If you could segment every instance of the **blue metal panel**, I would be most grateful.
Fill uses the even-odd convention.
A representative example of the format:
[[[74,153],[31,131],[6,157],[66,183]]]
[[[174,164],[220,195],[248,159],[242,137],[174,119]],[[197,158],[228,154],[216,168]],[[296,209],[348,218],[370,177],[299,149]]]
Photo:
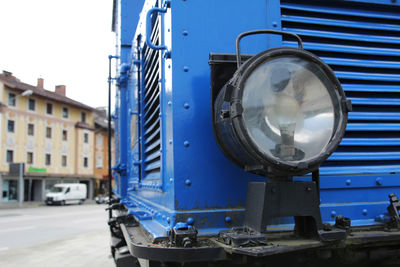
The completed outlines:
[[[345,160],[352,161],[366,161],[391,160],[400,160],[400,152],[352,152],[354,151],[346,153],[347,152],[334,152],[328,159],[328,161],[336,160],[341,161],[347,161]]]
[[[359,174],[373,174],[396,173],[400,173],[400,166],[397,164],[388,164],[374,163],[370,163],[367,165],[363,165],[335,166],[322,166],[320,169],[320,173],[324,175],[337,175],[354,174],[358,175]]]
[[[400,31],[398,25],[386,24],[381,24],[362,21],[353,21],[344,19],[338,20],[326,18],[322,18],[308,17],[292,15],[282,15],[282,21],[289,22],[306,23],[311,24],[331,26],[346,27],[356,28],[363,29],[384,30],[391,31]],[[326,32],[327,34],[332,36],[330,33]],[[325,35],[321,37],[326,37]],[[336,38],[337,36],[332,37]]]
[[[349,119],[352,120],[359,120],[378,121],[399,121],[400,119],[400,112],[351,112],[349,115]]]
[[[346,130],[349,131],[377,131],[381,132],[386,131],[392,131],[396,132],[400,131],[400,125],[397,123],[348,123]]]
[[[360,46],[354,45],[327,44],[323,43],[312,43],[305,41],[307,42],[303,42],[303,46],[305,50],[333,51],[347,53],[352,53],[356,51],[361,54],[374,55],[398,56],[400,56],[400,52],[399,49],[389,48]],[[297,47],[297,42],[289,41],[284,41],[284,45],[292,47]]]
[[[245,6],[241,0],[224,0],[222,1],[178,1],[172,2],[172,63],[173,80],[172,95],[174,142],[173,146],[174,156],[175,186],[175,208],[179,210],[202,209],[210,212],[214,209],[223,208],[236,208],[245,206],[247,182],[262,178],[246,173],[227,159],[218,146],[215,140],[212,128],[210,98],[210,71],[208,63],[209,53],[235,53],[235,39],[241,32],[257,29],[265,29],[272,20],[277,22],[276,28],[280,28],[275,13],[273,18],[268,16],[268,7],[272,5],[278,6],[279,2],[262,0],[248,1]],[[271,39],[264,36],[255,36],[244,39],[242,43],[243,53],[257,53],[275,45],[270,43]]]
[[[140,13],[144,4],[145,0],[137,0],[133,1],[129,0],[120,0],[120,8],[119,12],[120,14],[119,18],[120,50],[120,63],[129,63],[130,59],[131,51],[131,46],[134,35],[139,18]]]
[[[400,188],[399,178],[400,168],[400,141],[399,137],[400,127],[399,119],[400,91],[399,61],[400,51],[398,44],[400,27],[398,27],[400,20],[399,10],[388,6],[377,6],[362,4],[353,5],[342,1],[337,3],[312,1],[295,2],[282,0],[282,29],[300,34],[303,39],[305,48],[318,55],[331,66],[340,80],[346,93],[352,101],[354,111],[349,114],[347,132],[338,149],[320,169],[321,177],[321,209],[323,220],[332,221],[339,214],[352,218],[352,225],[368,225],[376,223],[374,219],[386,213],[388,193],[399,194]],[[283,40],[284,45],[295,46],[295,41]],[[373,4],[378,1],[368,1]]]
[[[331,65],[348,66],[370,67],[377,68],[390,68],[399,69],[400,67],[400,61],[394,61],[372,60],[367,60],[363,59],[363,60],[358,59],[338,58],[322,57],[320,58],[326,62],[326,63]]]
[[[398,14],[390,12],[390,7],[388,7],[388,12],[381,12],[377,10],[358,10],[350,7],[352,6],[350,5],[347,6],[351,8],[345,8],[335,7],[335,4],[331,6],[314,6],[305,4],[283,3],[281,5],[282,8],[299,10],[303,11],[307,11],[337,15],[341,15],[356,16],[372,18],[399,19]],[[308,1],[303,1],[306,3]],[[373,1],[368,1],[371,2]]]
[[[341,143],[340,145],[343,146],[400,146],[400,138],[344,138]]]

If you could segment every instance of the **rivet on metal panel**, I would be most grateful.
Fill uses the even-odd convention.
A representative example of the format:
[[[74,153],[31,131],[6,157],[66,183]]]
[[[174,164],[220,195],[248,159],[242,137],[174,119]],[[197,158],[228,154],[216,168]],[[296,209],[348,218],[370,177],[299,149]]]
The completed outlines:
[[[185,104],[183,105],[185,109],[189,109],[190,107],[191,106],[187,103],[183,103]]]
[[[379,178],[376,178],[376,184],[378,185],[382,185],[383,183],[383,179],[381,177],[377,177]]]
[[[185,37],[186,36],[188,35],[188,31],[187,30],[183,30],[182,33]]]
[[[186,148],[190,146],[190,145],[189,141],[184,141],[183,145],[184,143],[184,147],[186,147]]]
[[[362,213],[365,217],[368,213],[368,210],[367,209],[363,209],[362,212]]]
[[[187,186],[191,186],[192,183],[190,179],[186,179],[185,182],[186,187]]]
[[[385,217],[384,214],[381,214],[377,216],[376,220],[379,221],[384,221]]]
[[[172,102],[170,101],[168,101],[168,106],[172,106]]]
[[[277,27],[277,25],[278,25],[276,21],[273,21],[272,24],[273,27]]]
[[[165,51],[164,56],[164,58],[169,59],[171,58],[171,51]]]
[[[168,66],[169,70],[171,67],[170,63]]]
[[[188,72],[189,71],[189,67],[187,66],[183,66],[183,70],[184,72]]]
[[[351,180],[349,179],[346,180],[346,184],[347,186],[351,185]]]
[[[336,211],[331,211],[331,217],[333,218],[337,216],[337,215]]]
[[[194,218],[190,217],[187,219],[187,224],[189,225],[193,225],[194,221]]]
[[[225,221],[226,223],[230,223],[231,221],[231,217],[227,216],[226,218],[225,216]]]
[[[170,139],[169,142],[170,146],[173,142],[172,139]]]
[[[309,192],[313,190],[312,189],[310,186],[306,186],[305,189],[308,193]]]
[[[171,178],[168,180],[172,183],[173,182],[173,178]]]
[[[167,217],[166,219],[169,225],[170,221],[170,217]]]

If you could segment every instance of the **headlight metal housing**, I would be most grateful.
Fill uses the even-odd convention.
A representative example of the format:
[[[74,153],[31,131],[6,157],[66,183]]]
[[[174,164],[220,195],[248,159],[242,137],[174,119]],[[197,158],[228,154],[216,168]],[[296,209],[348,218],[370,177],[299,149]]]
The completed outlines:
[[[299,42],[300,49],[284,47],[276,48],[264,51],[254,56],[240,66],[240,49],[238,43],[241,37],[239,36],[237,44],[237,58],[239,67],[231,79],[225,85],[219,93],[215,101],[214,108],[214,127],[219,145],[228,157],[238,165],[247,171],[267,176],[287,176],[302,175],[311,172],[319,167],[321,163],[331,155],[337,148],[344,134],[348,117],[348,112],[351,111],[351,102],[346,99],[344,92],[338,80],[329,66],[316,56],[311,53],[301,49],[301,39]],[[314,65],[325,74],[331,85],[332,89],[328,91],[333,104],[335,115],[335,123],[332,135],[327,146],[322,150],[318,156],[305,160],[293,161],[295,162],[279,160],[266,154],[254,141],[249,134],[243,115],[243,93],[246,81],[253,72],[257,68],[263,63],[283,57],[292,57],[307,61]],[[245,32],[244,36],[249,34]]]

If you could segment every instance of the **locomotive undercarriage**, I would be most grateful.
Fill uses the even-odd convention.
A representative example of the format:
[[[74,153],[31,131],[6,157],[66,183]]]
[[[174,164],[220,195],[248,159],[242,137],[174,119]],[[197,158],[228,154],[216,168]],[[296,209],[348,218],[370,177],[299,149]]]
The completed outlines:
[[[292,232],[268,232],[266,242],[252,242],[250,235],[249,242],[242,245],[229,244],[221,237],[223,233],[217,236],[198,237],[191,247],[180,247],[172,244],[169,238],[154,240],[126,210],[121,209],[114,211],[114,217],[110,220],[111,236],[111,250],[117,266],[247,266],[322,266],[336,266],[340,265],[349,266],[398,266],[400,262],[400,230],[393,228],[389,229],[385,226],[361,227],[353,227],[347,230],[347,237],[341,241],[328,242],[312,239],[301,238]]]

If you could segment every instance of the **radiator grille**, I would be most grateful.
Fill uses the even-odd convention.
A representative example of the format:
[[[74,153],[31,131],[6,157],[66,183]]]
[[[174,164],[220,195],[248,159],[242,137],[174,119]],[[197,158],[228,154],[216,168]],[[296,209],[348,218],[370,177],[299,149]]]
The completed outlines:
[[[143,179],[153,183],[156,180],[161,180],[161,134],[160,103],[160,72],[161,68],[160,63],[160,51],[145,46],[143,49],[143,61],[144,63],[142,77],[143,77],[144,87],[142,98],[142,121],[143,129],[142,133],[143,157]],[[156,45],[160,45],[160,23],[158,18],[156,17],[153,22],[151,41]]]
[[[354,110],[349,115],[349,121],[344,139],[338,149],[324,164],[321,168],[322,174],[382,173],[393,173],[400,172],[400,7],[396,6],[367,4],[341,1],[286,1],[281,1],[281,12],[282,30],[298,34],[302,37],[305,49],[321,57],[335,72],[342,84],[348,98],[352,100]],[[294,40],[283,38],[283,46],[297,46]]]

